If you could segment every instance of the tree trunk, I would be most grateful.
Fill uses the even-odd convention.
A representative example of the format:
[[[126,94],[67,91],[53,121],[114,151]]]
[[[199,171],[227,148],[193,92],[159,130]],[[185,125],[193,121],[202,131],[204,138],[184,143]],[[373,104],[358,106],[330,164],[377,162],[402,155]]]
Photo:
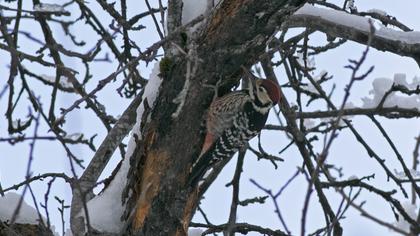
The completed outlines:
[[[132,166],[134,170],[129,178],[132,194],[127,206],[128,210],[132,213],[130,220],[130,226],[127,230],[138,235],[186,235],[192,217],[199,202],[200,195],[196,187],[190,187],[186,184],[191,164],[200,152],[203,137],[200,133],[200,128],[206,109],[211,101],[213,94],[212,90],[202,85],[207,84],[215,84],[217,80],[222,79],[224,85],[228,87],[237,82],[241,65],[249,65],[256,61],[265,49],[268,38],[274,34],[276,27],[306,1],[242,0],[231,0],[222,2],[212,15],[199,35],[193,42],[188,38],[187,44],[195,44],[196,55],[199,60],[194,63],[195,71],[186,84],[187,65],[193,58],[187,58],[182,54],[165,58],[166,67],[171,69],[164,73],[164,77],[155,106],[150,111],[151,119],[142,129],[143,138],[138,143],[137,151],[131,159]],[[185,103],[173,103],[178,96],[182,90],[187,92]],[[181,112],[175,117],[178,108]]]

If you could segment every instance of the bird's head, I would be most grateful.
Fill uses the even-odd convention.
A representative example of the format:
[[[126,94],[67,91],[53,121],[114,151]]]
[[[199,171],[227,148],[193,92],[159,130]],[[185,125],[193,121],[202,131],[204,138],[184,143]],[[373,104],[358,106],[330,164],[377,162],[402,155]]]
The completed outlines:
[[[254,95],[257,105],[258,105],[262,107],[267,107],[271,108],[272,107],[278,103],[280,99],[280,90],[278,85],[274,82],[270,80],[266,79],[256,79],[253,85],[253,91]]]

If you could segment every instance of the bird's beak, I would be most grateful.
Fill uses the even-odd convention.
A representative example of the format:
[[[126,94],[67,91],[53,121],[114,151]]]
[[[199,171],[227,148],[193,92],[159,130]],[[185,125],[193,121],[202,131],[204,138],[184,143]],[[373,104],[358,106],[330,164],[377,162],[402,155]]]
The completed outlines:
[[[245,83],[246,86],[244,87],[248,87],[250,91],[253,91],[254,88],[256,88],[256,79],[257,79],[249,70],[244,67],[243,67]]]
[[[249,76],[245,77],[247,81],[248,88],[253,91],[256,87],[256,79],[253,77],[247,77]]]

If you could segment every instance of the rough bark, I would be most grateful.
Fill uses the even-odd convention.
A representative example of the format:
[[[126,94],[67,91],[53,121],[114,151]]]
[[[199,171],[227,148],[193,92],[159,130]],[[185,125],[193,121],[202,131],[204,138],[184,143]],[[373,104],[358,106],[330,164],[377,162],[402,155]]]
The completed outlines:
[[[0,235],[7,236],[25,235],[26,236],[40,236],[38,235],[46,236],[50,236],[55,235],[48,229],[47,229],[41,225],[27,224],[20,224],[16,223],[12,225],[8,225],[8,223],[6,222],[0,222]]]
[[[220,7],[216,10],[195,42],[198,57],[201,61],[197,66],[195,75],[189,82],[187,98],[178,117],[172,117],[179,104],[173,102],[183,88],[185,83],[187,58],[179,55],[170,59],[172,65],[170,73],[164,78],[157,101],[151,112],[151,120],[143,129],[143,139],[139,144],[138,152],[132,157],[132,163],[138,162],[136,176],[128,176],[136,182],[131,201],[135,201],[135,207],[128,230],[137,235],[186,235],[188,227],[200,197],[196,188],[189,187],[186,183],[191,164],[200,151],[202,140],[200,133],[200,126],[203,115],[213,96],[213,91],[202,84],[215,84],[218,79],[223,79],[226,84],[232,84],[242,65],[250,64],[256,60],[264,51],[267,39],[274,33],[278,23],[283,21],[306,1],[236,0],[222,2]]]

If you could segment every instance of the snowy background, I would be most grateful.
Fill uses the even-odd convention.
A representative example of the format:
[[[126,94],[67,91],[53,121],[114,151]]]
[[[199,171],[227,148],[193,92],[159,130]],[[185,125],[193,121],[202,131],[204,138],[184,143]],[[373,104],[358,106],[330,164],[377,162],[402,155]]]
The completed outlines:
[[[411,59],[371,49],[363,66],[364,71],[373,64],[376,68],[364,81],[356,83],[352,90],[350,101],[354,107],[373,107],[393,82],[406,85],[413,88],[420,84],[419,66]],[[285,160],[276,170],[269,161],[259,161],[250,153],[245,160],[244,170],[241,182],[240,199],[266,195],[248,180],[253,179],[263,186],[276,192],[296,171],[303,163],[295,146],[280,155]],[[388,182],[385,174],[376,161],[368,157],[365,151],[348,130],[343,130],[330,150],[328,161],[342,167],[344,175],[343,180],[353,176],[361,177],[375,174],[375,178],[368,182],[385,190],[397,189],[396,185]],[[359,59],[366,46],[348,41],[345,45],[317,56],[313,59],[317,69],[312,73],[317,76],[325,71],[335,77],[323,85],[327,91],[334,83],[337,87],[332,100],[339,105],[344,95],[344,86],[350,81],[351,71],[343,67],[348,65],[348,59]],[[227,222],[231,201],[231,189],[224,186],[233,176],[235,163],[234,158],[207,192],[201,206],[213,224],[221,224]],[[28,142],[13,146],[0,141],[0,179],[3,190],[25,179],[29,147]],[[394,120],[378,117],[380,121],[398,148],[407,163],[411,163],[412,154],[415,142],[414,138],[420,134],[420,119],[406,119]],[[48,172],[63,172],[70,174],[67,156],[58,143],[47,141],[36,142],[32,171],[33,175]],[[299,232],[302,208],[308,182],[300,175],[281,195],[278,202],[289,229],[293,232]],[[356,2],[359,11],[366,11],[370,9],[380,9],[391,14],[414,30],[420,31],[420,19],[415,9],[420,9],[420,2],[404,0],[397,7],[394,0],[365,0]],[[387,165],[397,172],[402,172],[400,165],[383,137],[366,116],[351,117],[354,126],[381,157],[385,158]],[[238,208],[238,222],[245,222],[275,229],[282,227],[274,212],[274,204],[268,198],[265,204],[257,204]],[[395,235],[391,231],[361,216],[359,212],[350,209],[341,223],[346,236],[357,235]],[[95,115],[81,109],[70,114],[65,125],[66,129],[89,136],[98,133],[94,143],[98,146],[106,134],[104,129],[96,124]],[[115,83],[97,95],[99,99],[106,107],[107,112],[115,116],[120,115],[130,102],[117,96],[115,89],[120,85]],[[393,212],[387,203],[364,190],[360,198],[366,201],[364,208],[373,214],[388,222],[394,222]],[[285,135],[276,131],[263,131],[262,138],[264,149],[275,155],[290,142]],[[317,197],[313,195],[308,213],[307,232],[312,232],[322,225],[324,220]],[[134,37],[139,45],[150,45],[159,39],[150,18],[144,18],[142,24],[149,27]],[[95,80],[103,79],[117,69],[118,64],[103,62],[91,67]],[[385,105],[396,105],[420,108],[420,96],[408,97],[396,94]],[[70,205],[70,188],[62,180],[57,180],[50,191]],[[8,204],[18,197],[13,193],[8,193],[5,198],[0,198],[0,218],[9,218],[14,205]],[[50,216],[56,231],[61,233],[61,221],[57,201],[50,199]],[[29,222],[35,220],[33,210],[29,207],[34,205],[32,198],[26,193],[25,198],[28,205],[23,206],[20,222]],[[189,1],[186,5],[183,20],[187,22],[199,14],[205,7]],[[78,37],[88,42],[86,49],[91,49],[96,42],[88,40],[96,34],[82,27],[76,29]],[[0,91],[7,82],[9,60],[0,59]],[[30,84],[31,88],[43,97],[48,98],[50,91],[41,82],[33,80]],[[76,146],[71,150],[88,163],[93,154],[88,148]],[[69,107],[75,100],[75,96],[60,92],[58,107]],[[32,184],[35,195],[43,197],[46,190],[46,181]],[[335,209],[341,200],[333,189],[325,191]],[[20,46],[33,53],[39,48],[22,36]],[[148,78],[155,64],[139,64],[143,77]],[[117,152],[102,177],[107,177],[121,158]],[[326,39],[323,34],[317,33],[309,38],[312,45],[320,44]],[[40,35],[39,25],[28,22],[25,26],[27,30],[35,35]],[[79,63],[66,58],[65,62],[67,66],[79,71],[85,70]],[[129,15],[148,10],[140,0],[137,7],[129,8]],[[0,137],[7,137],[7,122],[3,115],[0,124]],[[307,107],[302,108],[306,111],[325,109],[325,104],[316,102]],[[7,106],[7,94],[0,98],[0,113],[5,114]],[[66,40],[61,29],[51,23],[56,38]],[[16,108],[20,119],[24,120],[28,107],[22,106]],[[280,68],[275,71],[283,84],[287,81],[285,72]],[[294,101],[295,94],[292,90],[284,89],[289,101]],[[54,71],[41,71],[35,66],[33,70],[49,76],[54,76]],[[88,4],[96,12],[102,12],[100,7],[93,1]],[[322,142],[318,141],[315,146],[316,151],[322,151]],[[66,228],[69,227],[69,211],[65,211]],[[279,124],[274,116],[270,116],[269,124]],[[9,58],[8,53],[0,50],[0,58]],[[31,9],[32,5],[24,0],[24,9]],[[198,222],[204,220],[198,213],[193,221]],[[400,202],[410,202],[401,195],[398,195]],[[110,21],[110,17],[103,13],[104,22]],[[47,127],[41,126],[42,133],[47,134]],[[300,31],[291,29],[290,36]],[[413,208],[413,214],[418,211],[418,205]],[[250,144],[256,146],[255,140]],[[313,120],[315,124],[321,121]]]

